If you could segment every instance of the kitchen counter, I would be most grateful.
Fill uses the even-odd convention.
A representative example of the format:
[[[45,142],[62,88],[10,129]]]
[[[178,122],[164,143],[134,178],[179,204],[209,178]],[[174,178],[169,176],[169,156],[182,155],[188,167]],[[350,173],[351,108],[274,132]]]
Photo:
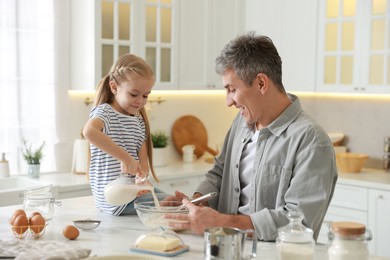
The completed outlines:
[[[54,217],[49,223],[43,237],[37,241],[53,241],[75,245],[85,248],[91,249],[91,256],[140,254],[129,251],[129,247],[133,244],[138,236],[149,230],[142,224],[137,216],[128,216],[116,217],[103,213],[96,209],[91,196],[68,199],[64,199],[61,206],[55,208]],[[174,257],[174,259],[203,259],[203,237],[187,231],[178,233],[185,243],[191,247],[189,251]],[[73,220],[87,218],[101,220],[101,224],[97,229],[88,231],[80,230],[80,236],[75,240],[71,241],[66,239],[62,234],[62,229],[67,225],[73,224]],[[7,241],[16,239],[13,234],[9,225],[8,220],[16,209],[20,208],[20,205],[0,207],[0,240]],[[275,243],[258,242],[257,259],[263,259],[267,260],[276,259],[275,250]],[[315,260],[327,260],[326,246],[319,243],[316,247]],[[250,246],[251,241],[246,241],[245,254],[249,254]],[[370,260],[382,260],[386,258],[371,256]],[[36,241],[28,235],[24,240]]]
[[[347,173],[339,172],[339,176],[338,183],[352,185],[356,185],[371,188],[381,189],[390,191],[390,173],[382,170],[372,169],[362,169],[361,173]]]

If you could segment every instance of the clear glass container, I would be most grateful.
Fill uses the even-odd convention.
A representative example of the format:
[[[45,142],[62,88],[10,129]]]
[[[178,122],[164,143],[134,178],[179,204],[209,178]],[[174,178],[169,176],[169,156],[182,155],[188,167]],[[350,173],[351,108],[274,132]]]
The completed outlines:
[[[369,253],[367,245],[367,241],[371,241],[372,237],[370,230],[366,229],[365,225],[360,223],[350,222],[334,222],[330,225],[330,229],[328,234],[330,245],[328,249],[328,260],[369,260]]]
[[[293,211],[286,214],[289,219],[289,224],[278,229],[278,236],[276,242],[278,260],[314,260],[314,253],[315,243],[313,237],[313,231],[302,224],[303,216],[301,212],[297,211]]]
[[[39,212],[45,219],[47,221],[51,220],[54,214],[54,208],[55,198],[53,198],[51,192],[44,194],[36,194],[26,195],[23,202],[23,207],[25,211],[27,216],[29,216],[34,212]]]

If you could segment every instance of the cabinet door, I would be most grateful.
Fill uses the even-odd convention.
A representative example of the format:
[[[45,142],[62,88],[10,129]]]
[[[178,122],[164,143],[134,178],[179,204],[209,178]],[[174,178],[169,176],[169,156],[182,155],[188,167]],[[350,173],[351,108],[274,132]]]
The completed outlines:
[[[271,38],[278,50],[283,62],[283,82],[287,91],[315,91],[315,71],[316,65],[315,61],[316,47],[316,18],[318,1],[307,0],[289,1],[275,0],[271,1],[263,0],[246,0],[245,31],[254,31],[259,34],[265,35]]]
[[[388,40],[390,35],[389,28],[389,17],[388,6],[389,2],[384,1],[348,0],[335,1],[331,0],[320,1],[318,20],[318,50],[317,63],[318,65],[317,76],[318,91],[331,92],[372,93],[390,93],[389,59],[390,47]]]
[[[198,184],[200,183],[201,177],[197,176],[193,176],[191,177],[179,177],[175,179],[170,179],[166,180],[162,179],[160,184],[159,182],[158,187],[158,188],[165,192],[169,194],[173,194],[177,190],[187,195],[188,196],[192,196]]]
[[[208,47],[206,35],[208,30],[207,28],[210,23],[210,10],[208,4],[207,5],[208,0],[180,0],[180,8],[179,15],[180,23],[179,27],[180,37],[179,42],[180,48],[179,65],[179,75],[180,89],[203,89],[207,84],[207,73],[208,69],[206,58]]]
[[[222,49],[224,45],[242,31],[242,21],[244,6],[242,1],[236,0],[181,0],[179,14],[180,24],[179,28],[180,36],[179,44],[180,48],[179,67],[179,89],[222,89],[221,77],[215,73],[215,59]]]
[[[379,256],[390,257],[390,249],[388,239],[390,232],[390,223],[389,219],[390,213],[390,191],[386,191],[373,189],[370,189],[369,194],[369,223],[368,228],[372,231],[373,239],[370,243],[370,251],[371,253]]]
[[[98,59],[95,54],[95,12],[96,2],[93,0],[85,0],[81,1],[75,0],[70,0],[70,11],[71,15],[70,24],[70,73],[71,77],[70,82],[70,90],[95,90],[96,83],[100,75],[96,75],[95,71],[98,67],[97,63]]]

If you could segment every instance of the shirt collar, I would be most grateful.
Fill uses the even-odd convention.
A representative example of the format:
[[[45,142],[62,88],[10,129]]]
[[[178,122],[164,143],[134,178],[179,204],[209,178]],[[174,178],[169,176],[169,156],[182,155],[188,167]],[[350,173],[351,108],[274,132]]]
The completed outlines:
[[[295,95],[288,93],[287,93],[289,99],[290,99],[291,103],[273,122],[266,127],[272,134],[276,136],[280,136],[284,130],[288,128],[288,127],[299,115],[302,111],[301,104],[299,98]],[[254,132],[256,129],[255,124],[250,124],[252,125],[247,125],[250,131]]]

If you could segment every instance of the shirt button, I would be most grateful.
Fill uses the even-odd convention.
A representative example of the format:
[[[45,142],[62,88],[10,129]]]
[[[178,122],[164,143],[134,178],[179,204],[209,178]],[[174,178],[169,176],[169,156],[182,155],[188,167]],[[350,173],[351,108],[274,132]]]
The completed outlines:
[[[235,168],[238,168],[240,166],[237,164],[235,164]]]
[[[238,193],[240,190],[237,186],[234,190]]]
[[[243,138],[242,141],[244,144],[246,142],[246,138]]]

